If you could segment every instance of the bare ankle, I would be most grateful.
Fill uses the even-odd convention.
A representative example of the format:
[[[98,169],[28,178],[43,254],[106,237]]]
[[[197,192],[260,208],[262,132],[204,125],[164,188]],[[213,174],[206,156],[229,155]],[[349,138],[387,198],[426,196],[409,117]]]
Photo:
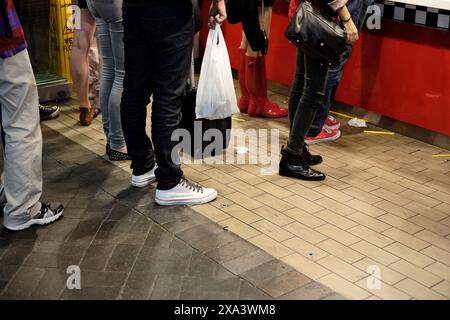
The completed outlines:
[[[126,153],[126,154],[128,153],[127,148],[125,145],[124,147],[116,149],[117,148],[111,148],[112,150],[117,151],[122,153]]]

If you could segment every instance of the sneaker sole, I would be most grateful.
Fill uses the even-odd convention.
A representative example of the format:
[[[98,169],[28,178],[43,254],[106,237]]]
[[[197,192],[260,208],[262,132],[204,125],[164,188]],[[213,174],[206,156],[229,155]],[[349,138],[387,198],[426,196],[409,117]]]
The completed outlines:
[[[311,145],[321,143],[330,142],[335,141],[341,137],[341,132],[339,131],[337,135],[329,138],[326,138],[318,140],[314,140],[308,141],[310,140],[305,140],[305,142],[307,145]]]
[[[132,187],[139,188],[143,188],[150,185],[156,181],[156,177],[154,178],[139,182],[137,181],[133,181],[133,179],[131,183]]]
[[[51,120],[59,116],[60,112],[60,110],[58,110],[49,115],[45,117],[43,117],[39,120],[42,121],[46,121]]]
[[[304,181],[309,181],[313,182],[318,181],[322,181],[326,180],[326,176],[322,177],[310,178],[305,178],[301,176],[295,175],[288,173],[285,172],[280,170],[279,173],[280,176],[293,178],[298,179]]]
[[[218,195],[217,191],[210,195],[210,196],[199,199],[187,201],[185,200],[167,200],[169,201],[155,199],[156,204],[160,205],[161,206],[181,206],[186,205],[184,206],[198,205],[205,204],[210,202],[216,199]]]
[[[26,223],[15,227],[13,227],[3,226],[7,229],[11,231],[20,231],[25,230],[33,226],[34,225],[39,225],[41,226],[48,225],[55,222],[60,219],[63,216],[64,208],[61,212],[49,218],[39,219],[36,220],[32,219]]]

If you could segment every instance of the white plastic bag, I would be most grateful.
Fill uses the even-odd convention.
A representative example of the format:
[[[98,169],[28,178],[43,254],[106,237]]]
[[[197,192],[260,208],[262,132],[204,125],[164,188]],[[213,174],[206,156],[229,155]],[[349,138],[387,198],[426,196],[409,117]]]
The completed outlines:
[[[365,120],[360,119],[356,118],[353,118],[348,122],[349,126],[360,128],[364,128],[367,127],[367,124]]]
[[[204,57],[202,64],[199,81],[197,89],[196,106],[196,113],[197,119],[205,119],[214,120],[227,118],[234,114],[239,113],[229,57],[223,34],[219,24],[215,29],[209,31]]]

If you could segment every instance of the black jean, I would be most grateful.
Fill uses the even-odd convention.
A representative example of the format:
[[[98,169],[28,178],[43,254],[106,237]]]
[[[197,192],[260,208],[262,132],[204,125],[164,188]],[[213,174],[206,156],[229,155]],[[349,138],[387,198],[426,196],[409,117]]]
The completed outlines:
[[[296,72],[294,81],[291,90],[289,101],[290,132],[288,144],[288,150],[297,154],[301,154],[306,136],[311,126],[317,111],[323,104],[325,100],[325,93],[329,69],[329,65],[321,62],[312,57],[305,54],[301,51],[297,49],[297,55]]]
[[[132,164],[133,174],[141,175],[151,170],[155,164],[155,155],[158,166],[156,177],[158,181],[158,190],[168,190],[177,185],[183,175],[178,155],[172,152],[176,144],[171,138],[173,133],[178,127],[181,117],[181,108],[185,94],[185,87],[189,74],[193,44],[194,26],[191,1],[172,2],[168,1],[148,1],[138,5],[124,5],[123,12],[124,26],[125,60],[125,75],[121,109],[122,126]],[[146,125],[147,107],[153,94],[152,113],[152,142],[146,133]]]

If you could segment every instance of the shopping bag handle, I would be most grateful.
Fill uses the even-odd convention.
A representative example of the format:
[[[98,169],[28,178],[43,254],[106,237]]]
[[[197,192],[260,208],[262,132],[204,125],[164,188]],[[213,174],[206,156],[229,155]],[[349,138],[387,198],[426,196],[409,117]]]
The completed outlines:
[[[222,37],[220,36],[221,32],[221,26],[218,24],[216,24],[215,28],[212,32],[212,38],[211,40],[213,45],[217,46],[222,40],[223,42],[223,35]]]

